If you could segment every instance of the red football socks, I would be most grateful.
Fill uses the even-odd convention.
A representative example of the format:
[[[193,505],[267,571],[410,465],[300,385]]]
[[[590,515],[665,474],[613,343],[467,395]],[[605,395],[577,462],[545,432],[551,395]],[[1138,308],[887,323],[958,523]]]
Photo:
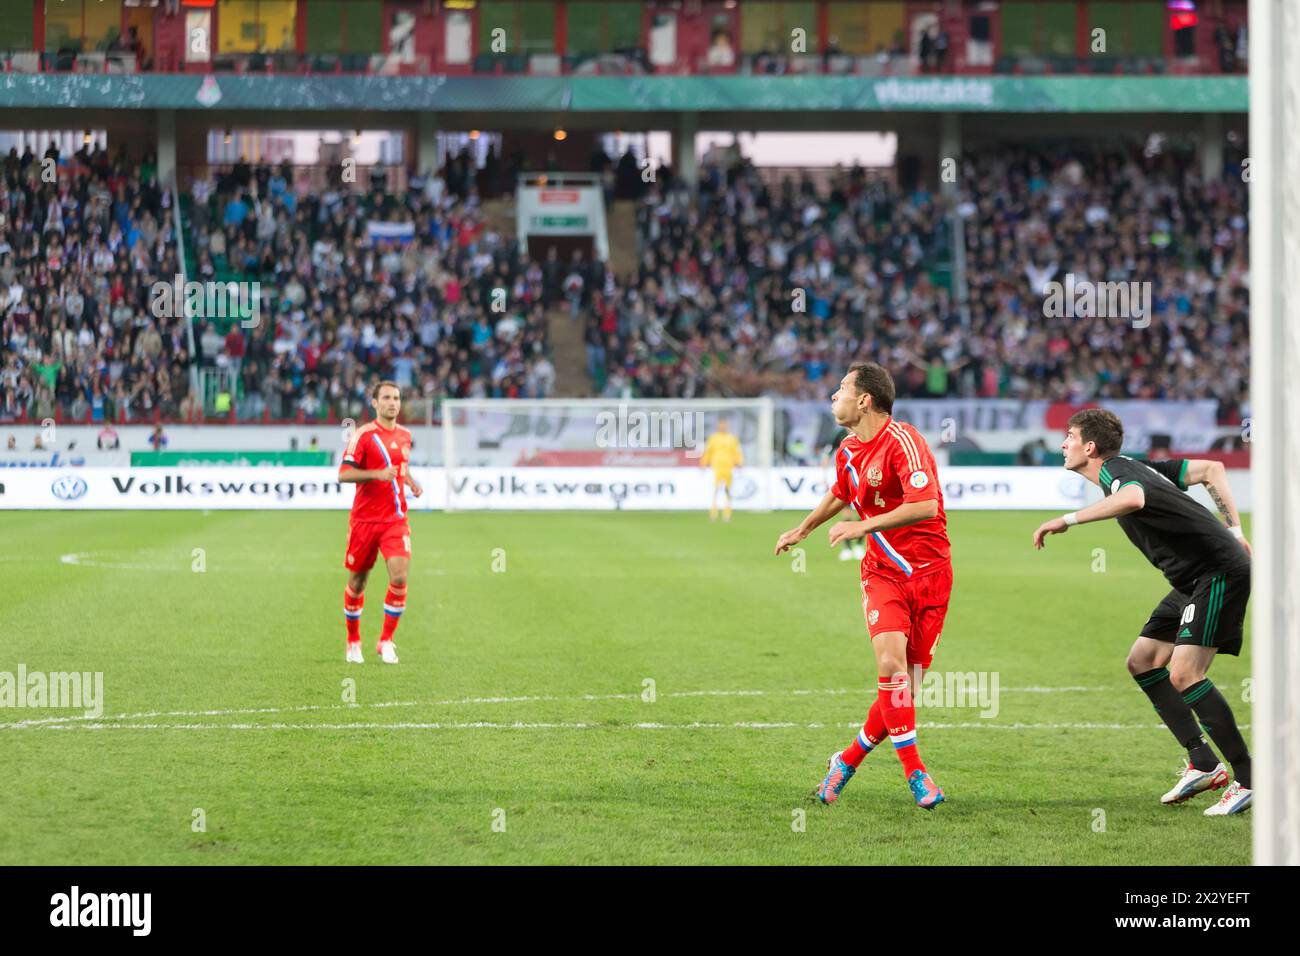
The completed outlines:
[[[386,593],[384,606],[385,616],[380,642],[391,640],[399,622],[405,606],[407,590],[406,585],[396,586],[390,584]]]
[[[867,754],[879,744],[887,734],[884,717],[878,698],[870,708],[867,720],[859,733],[850,744],[841,752],[841,759],[852,767],[858,767]]]
[[[908,777],[916,770],[926,771],[917,749],[915,709],[906,673],[899,672],[888,678],[880,678],[878,682],[878,700],[889,737]]]
[[[345,586],[344,610],[347,632],[347,639],[349,643],[360,641],[360,622],[364,601],[364,593],[354,593],[349,586]]]

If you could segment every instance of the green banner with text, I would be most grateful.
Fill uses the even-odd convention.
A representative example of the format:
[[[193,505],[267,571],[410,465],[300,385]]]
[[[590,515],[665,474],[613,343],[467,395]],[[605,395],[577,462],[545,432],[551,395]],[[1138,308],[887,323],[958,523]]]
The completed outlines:
[[[327,466],[332,464],[332,452],[320,450],[298,451],[266,451],[262,450],[242,451],[214,450],[172,451],[131,451],[131,467],[162,467],[222,465],[235,466]]]
[[[286,76],[153,74],[101,75],[8,73],[0,87],[0,108],[73,108],[294,111],[365,110],[371,112],[449,111],[555,113],[679,111],[741,113],[770,112],[895,112],[944,111],[967,112],[1146,113],[1247,112],[1249,80],[1243,76],[765,76],[620,76],[576,77],[512,76]]]

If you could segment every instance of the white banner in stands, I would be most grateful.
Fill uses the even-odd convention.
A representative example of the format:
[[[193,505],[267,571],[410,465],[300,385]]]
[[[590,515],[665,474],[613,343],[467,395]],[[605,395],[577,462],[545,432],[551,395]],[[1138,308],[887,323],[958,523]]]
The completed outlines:
[[[338,482],[334,468],[303,467],[113,468],[13,469],[0,474],[0,509],[114,510],[253,509],[348,509],[354,489]],[[443,469],[413,469],[426,494],[409,502],[413,511],[441,510],[448,499],[455,510],[707,510],[712,494],[712,474],[703,468],[469,468],[453,470],[449,489]],[[947,510],[1075,510],[1100,498],[1100,490],[1077,476],[1055,468],[947,467],[938,472]],[[811,467],[780,467],[766,476],[757,469],[738,469],[733,480],[734,506],[739,510],[811,510],[828,490],[828,471]],[[1229,478],[1239,509],[1244,512],[1252,508],[1249,471],[1229,470]],[[1208,507],[1209,499],[1198,486],[1192,495]]]
[[[894,403],[894,416],[915,426],[939,451],[943,442],[975,441],[984,448],[977,436],[1007,432],[1034,432],[1036,437],[1045,436],[1051,447],[1059,440],[1073,411],[1093,405],[990,399],[899,399]],[[1213,400],[1182,401],[1108,400],[1104,406],[1121,417],[1125,432],[1124,453],[1148,453],[1154,435],[1167,436],[1168,446],[1180,451],[1206,451],[1222,431],[1216,423],[1217,402]],[[828,402],[784,400],[778,403],[787,450],[797,447],[806,454],[819,454],[826,444],[844,434],[832,419]]]

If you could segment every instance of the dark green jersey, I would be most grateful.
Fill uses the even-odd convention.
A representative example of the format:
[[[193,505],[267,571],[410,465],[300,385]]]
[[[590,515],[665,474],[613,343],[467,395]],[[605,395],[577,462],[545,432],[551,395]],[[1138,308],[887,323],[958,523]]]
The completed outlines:
[[[1165,576],[1173,588],[1185,594],[1191,594],[1199,578],[1249,565],[1249,559],[1240,543],[1231,535],[1221,520],[1185,493],[1188,459],[1144,463],[1122,456],[1114,456],[1103,462],[1099,477],[1100,487],[1107,498],[1129,484],[1136,484],[1143,488],[1146,503],[1141,510],[1119,517],[1117,521],[1130,540]]]

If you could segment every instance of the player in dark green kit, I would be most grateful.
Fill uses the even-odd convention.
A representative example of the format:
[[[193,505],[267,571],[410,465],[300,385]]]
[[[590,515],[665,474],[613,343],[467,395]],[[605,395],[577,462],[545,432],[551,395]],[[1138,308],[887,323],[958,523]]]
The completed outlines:
[[[1221,799],[1204,812],[1211,816],[1240,813],[1251,806],[1251,758],[1230,706],[1206,675],[1216,653],[1240,654],[1250,583],[1250,548],[1244,536],[1222,464],[1211,460],[1183,459],[1144,463],[1118,455],[1124,438],[1121,421],[1112,412],[1093,408],[1071,417],[1062,447],[1066,467],[1102,487],[1104,500],[1042,524],[1034,533],[1034,546],[1041,550],[1048,534],[1065,533],[1072,525],[1115,518],[1130,540],[1165,576],[1173,589],[1155,608],[1129,654],[1128,669],[1189,757],[1177,785],[1161,799],[1164,804],[1179,803],[1206,790],[1228,787]],[[1223,518],[1222,522],[1184,492],[1192,483],[1204,485]],[[1233,782],[1200,733],[1198,721],[1233,769]]]

